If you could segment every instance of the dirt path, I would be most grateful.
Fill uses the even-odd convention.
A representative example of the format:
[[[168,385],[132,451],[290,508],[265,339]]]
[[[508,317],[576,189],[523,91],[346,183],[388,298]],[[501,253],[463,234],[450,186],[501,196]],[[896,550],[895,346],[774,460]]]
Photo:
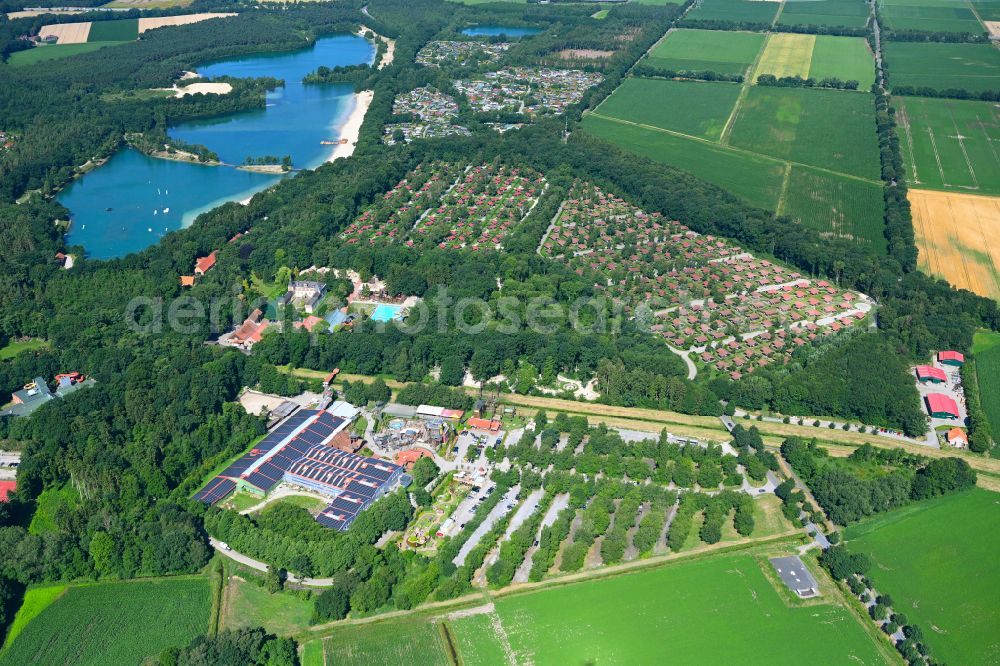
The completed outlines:
[[[647,502],[641,506],[636,518],[634,525],[627,531],[627,545],[623,557],[624,562],[635,560],[639,554],[633,542],[633,539],[643,518],[648,514],[651,509],[651,504]]]
[[[668,511],[664,525],[656,544],[654,545],[653,552],[656,555],[666,554],[669,550],[666,542],[667,534],[678,509],[678,505],[675,503]]]

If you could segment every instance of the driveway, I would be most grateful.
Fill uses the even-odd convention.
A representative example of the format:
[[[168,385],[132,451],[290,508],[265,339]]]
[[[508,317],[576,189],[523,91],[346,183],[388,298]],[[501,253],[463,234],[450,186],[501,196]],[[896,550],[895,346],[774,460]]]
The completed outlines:
[[[516,485],[508,490],[498,503],[490,512],[486,518],[477,528],[462,547],[459,552],[453,560],[453,563],[457,566],[462,566],[467,556],[478,544],[485,535],[490,531],[500,518],[508,512],[507,505],[513,503],[520,490],[520,486]]]

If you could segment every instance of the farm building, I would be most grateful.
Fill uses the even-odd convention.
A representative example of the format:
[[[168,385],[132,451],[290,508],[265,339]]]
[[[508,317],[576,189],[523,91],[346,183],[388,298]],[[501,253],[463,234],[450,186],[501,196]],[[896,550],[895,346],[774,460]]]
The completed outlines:
[[[401,467],[337,448],[338,438],[342,438],[358,412],[345,403],[337,402],[327,410],[301,410],[282,423],[250,451],[232,464],[194,495],[194,499],[214,505],[239,488],[262,496],[282,482],[310,489],[330,498],[330,502],[315,519],[323,525],[341,530],[347,529],[360,513],[392,488],[404,473]]]
[[[942,351],[938,353],[938,362],[940,363],[958,367],[964,366],[964,356],[962,353],[955,351]]]
[[[957,403],[950,397],[944,394],[933,393],[926,396],[926,400],[928,408],[928,413],[935,418],[948,418],[955,419],[959,418],[960,414]]]
[[[966,433],[963,429],[956,427],[948,431],[946,435],[946,440],[948,444],[957,448],[967,448],[968,444],[968,437]]]
[[[936,367],[925,365],[920,365],[915,368],[916,374],[919,381],[923,383],[946,383],[947,377],[944,371]]]

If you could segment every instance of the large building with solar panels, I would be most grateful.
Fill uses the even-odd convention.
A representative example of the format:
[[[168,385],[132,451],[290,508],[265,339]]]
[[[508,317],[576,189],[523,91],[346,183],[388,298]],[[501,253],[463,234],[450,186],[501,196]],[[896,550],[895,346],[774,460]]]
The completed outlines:
[[[335,437],[348,427],[358,412],[351,406],[339,402],[324,410],[300,410],[281,423],[251,450],[229,466],[195,495],[194,499],[213,505],[239,489],[263,496],[281,482],[299,486],[330,497],[332,501],[317,515],[317,521],[326,526],[341,530],[347,529],[360,513],[392,488],[403,475],[403,468],[387,462],[341,450],[331,445]]]

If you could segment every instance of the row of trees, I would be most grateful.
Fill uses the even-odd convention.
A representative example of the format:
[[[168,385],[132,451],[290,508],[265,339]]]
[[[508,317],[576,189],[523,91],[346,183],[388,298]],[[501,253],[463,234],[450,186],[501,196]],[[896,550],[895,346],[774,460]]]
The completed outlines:
[[[858,90],[859,82],[855,80],[844,80],[834,77],[829,77],[818,80],[811,78],[805,78],[798,76],[787,76],[779,77],[769,74],[759,75],[756,81],[757,85],[775,87],[786,87],[825,88],[843,90]]]

